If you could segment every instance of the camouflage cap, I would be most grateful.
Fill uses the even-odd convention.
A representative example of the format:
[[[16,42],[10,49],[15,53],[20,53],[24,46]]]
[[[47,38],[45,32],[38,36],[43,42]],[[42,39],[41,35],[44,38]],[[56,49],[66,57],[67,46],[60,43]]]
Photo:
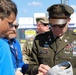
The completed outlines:
[[[49,24],[49,20],[45,17],[37,17],[36,20],[38,23],[39,21],[42,22],[44,24]]]
[[[67,5],[63,4],[55,4],[47,8],[48,14],[49,14],[49,18],[67,18],[71,16],[72,13],[73,15],[74,9],[73,8]]]

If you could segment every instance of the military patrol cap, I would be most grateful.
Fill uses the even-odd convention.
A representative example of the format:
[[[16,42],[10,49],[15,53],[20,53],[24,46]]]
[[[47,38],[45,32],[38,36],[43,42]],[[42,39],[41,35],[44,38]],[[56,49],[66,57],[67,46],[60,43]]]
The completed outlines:
[[[38,22],[42,22],[44,24],[49,24],[49,19],[48,21],[47,17],[37,17],[36,20]]]
[[[63,24],[67,22],[67,17],[68,19],[71,15],[72,13],[73,15],[74,9],[73,8],[67,5],[63,4],[55,4],[51,6],[47,8],[47,9],[49,16],[50,22],[57,24]]]

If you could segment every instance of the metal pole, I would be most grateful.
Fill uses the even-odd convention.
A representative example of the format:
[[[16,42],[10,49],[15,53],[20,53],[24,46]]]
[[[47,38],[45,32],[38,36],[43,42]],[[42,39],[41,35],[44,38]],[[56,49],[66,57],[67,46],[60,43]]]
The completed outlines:
[[[61,4],[62,4],[62,0],[61,0]]]
[[[69,0],[61,0],[61,4],[67,4],[68,5]]]

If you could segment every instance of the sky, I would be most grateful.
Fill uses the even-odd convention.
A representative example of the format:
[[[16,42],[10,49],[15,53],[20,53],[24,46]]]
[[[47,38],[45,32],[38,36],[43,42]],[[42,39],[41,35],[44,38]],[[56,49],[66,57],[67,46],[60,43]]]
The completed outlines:
[[[61,3],[61,0],[13,0],[16,4],[18,9],[18,13],[17,18],[22,17],[33,17],[34,15],[34,13],[47,13],[47,8],[53,4],[56,4]],[[73,7],[74,9],[75,14],[76,12],[76,0],[67,0],[69,1],[68,4],[69,5]]]

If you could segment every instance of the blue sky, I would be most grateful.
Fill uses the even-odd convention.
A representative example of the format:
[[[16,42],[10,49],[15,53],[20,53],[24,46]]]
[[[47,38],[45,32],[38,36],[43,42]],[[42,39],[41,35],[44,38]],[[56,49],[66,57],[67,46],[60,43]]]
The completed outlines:
[[[61,3],[61,0],[13,0],[16,4],[18,8],[18,17],[33,17],[34,15],[34,13],[47,13],[46,9],[53,4],[56,4]],[[75,12],[76,12],[76,0],[69,0],[68,5],[72,6],[73,7]]]

